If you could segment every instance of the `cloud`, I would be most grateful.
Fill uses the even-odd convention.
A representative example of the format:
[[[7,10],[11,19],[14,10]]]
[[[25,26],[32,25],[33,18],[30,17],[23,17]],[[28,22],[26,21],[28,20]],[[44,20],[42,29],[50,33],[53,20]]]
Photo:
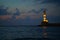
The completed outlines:
[[[34,0],[35,4],[36,5],[40,5],[40,6],[44,4],[50,4],[48,3],[54,4],[58,6],[60,6],[60,0]]]
[[[8,11],[7,13],[8,7],[6,7],[2,6],[4,7],[0,6],[0,15],[7,15]]]
[[[26,19],[29,15],[29,19],[35,19],[39,18],[39,15],[32,13],[34,14],[30,13],[32,14],[21,14],[20,16],[16,16],[16,19]]]
[[[21,16],[16,16],[17,21],[19,19],[26,19],[27,15],[19,15]]]
[[[20,12],[18,8],[16,8],[16,10],[14,14],[12,15],[20,15]]]
[[[0,19],[4,20],[8,20],[12,18],[12,16],[10,15],[2,15],[4,16],[0,16]]]
[[[20,10],[17,8],[10,8],[6,7],[3,5],[1,5],[0,8],[0,15],[20,15]]]
[[[43,3],[60,3],[60,0],[44,0]]]
[[[60,0],[45,0],[41,2],[41,4],[45,4],[46,2],[46,4],[50,3],[54,4],[58,6],[60,6]]]
[[[33,9],[27,12],[30,13],[34,13],[38,14],[45,9],[43,8],[39,9]]]

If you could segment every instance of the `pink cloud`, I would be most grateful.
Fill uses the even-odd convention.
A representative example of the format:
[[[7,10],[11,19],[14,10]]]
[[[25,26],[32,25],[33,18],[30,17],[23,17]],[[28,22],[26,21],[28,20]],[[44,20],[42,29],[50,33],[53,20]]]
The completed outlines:
[[[40,14],[28,13],[24,14],[26,13],[19,15],[21,16],[16,16],[16,19],[24,19],[29,16],[31,20],[32,19],[35,19],[40,18],[41,15]]]
[[[16,16],[16,20],[21,19],[27,19],[25,18],[29,16],[30,18],[31,19],[36,19],[40,18],[41,15],[39,14],[29,13],[25,13],[23,14],[18,15],[20,16]],[[0,19],[4,20],[8,20],[12,18],[14,16],[12,15],[2,15],[1,14]]]
[[[16,16],[16,19],[24,19],[28,16],[26,15],[19,15],[21,16]]]
[[[0,19],[5,20],[10,19],[12,17],[9,15],[2,15],[1,14]]]

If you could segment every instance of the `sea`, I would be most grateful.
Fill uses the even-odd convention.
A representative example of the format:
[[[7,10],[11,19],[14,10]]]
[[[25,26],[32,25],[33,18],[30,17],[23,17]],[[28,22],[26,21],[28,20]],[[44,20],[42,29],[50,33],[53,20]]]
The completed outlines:
[[[0,27],[0,40],[41,40],[39,39],[44,40],[60,40],[60,26],[10,26],[12,27],[8,26],[4,26],[6,27]]]

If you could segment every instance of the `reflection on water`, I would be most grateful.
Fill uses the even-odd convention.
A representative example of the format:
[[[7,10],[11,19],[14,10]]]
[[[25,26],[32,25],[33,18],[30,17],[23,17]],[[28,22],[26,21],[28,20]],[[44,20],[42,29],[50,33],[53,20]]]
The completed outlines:
[[[60,27],[49,27],[45,26],[41,27],[36,26],[38,27],[28,26],[29,27],[23,26],[24,27],[21,26],[19,27],[0,27],[0,40],[4,40],[5,39],[10,40],[8,39],[12,40],[11,39],[24,38],[49,38],[58,39],[60,36]]]
[[[44,38],[48,38],[46,30],[47,28],[47,26],[42,26],[43,30],[42,33],[43,31],[42,37]]]

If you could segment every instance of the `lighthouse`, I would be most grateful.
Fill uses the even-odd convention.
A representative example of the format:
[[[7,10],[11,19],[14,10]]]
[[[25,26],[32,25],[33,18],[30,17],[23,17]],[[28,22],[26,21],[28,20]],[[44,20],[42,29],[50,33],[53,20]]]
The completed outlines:
[[[48,23],[46,11],[45,9],[43,12],[43,16],[42,14],[43,18],[42,23],[45,24],[47,24]]]

